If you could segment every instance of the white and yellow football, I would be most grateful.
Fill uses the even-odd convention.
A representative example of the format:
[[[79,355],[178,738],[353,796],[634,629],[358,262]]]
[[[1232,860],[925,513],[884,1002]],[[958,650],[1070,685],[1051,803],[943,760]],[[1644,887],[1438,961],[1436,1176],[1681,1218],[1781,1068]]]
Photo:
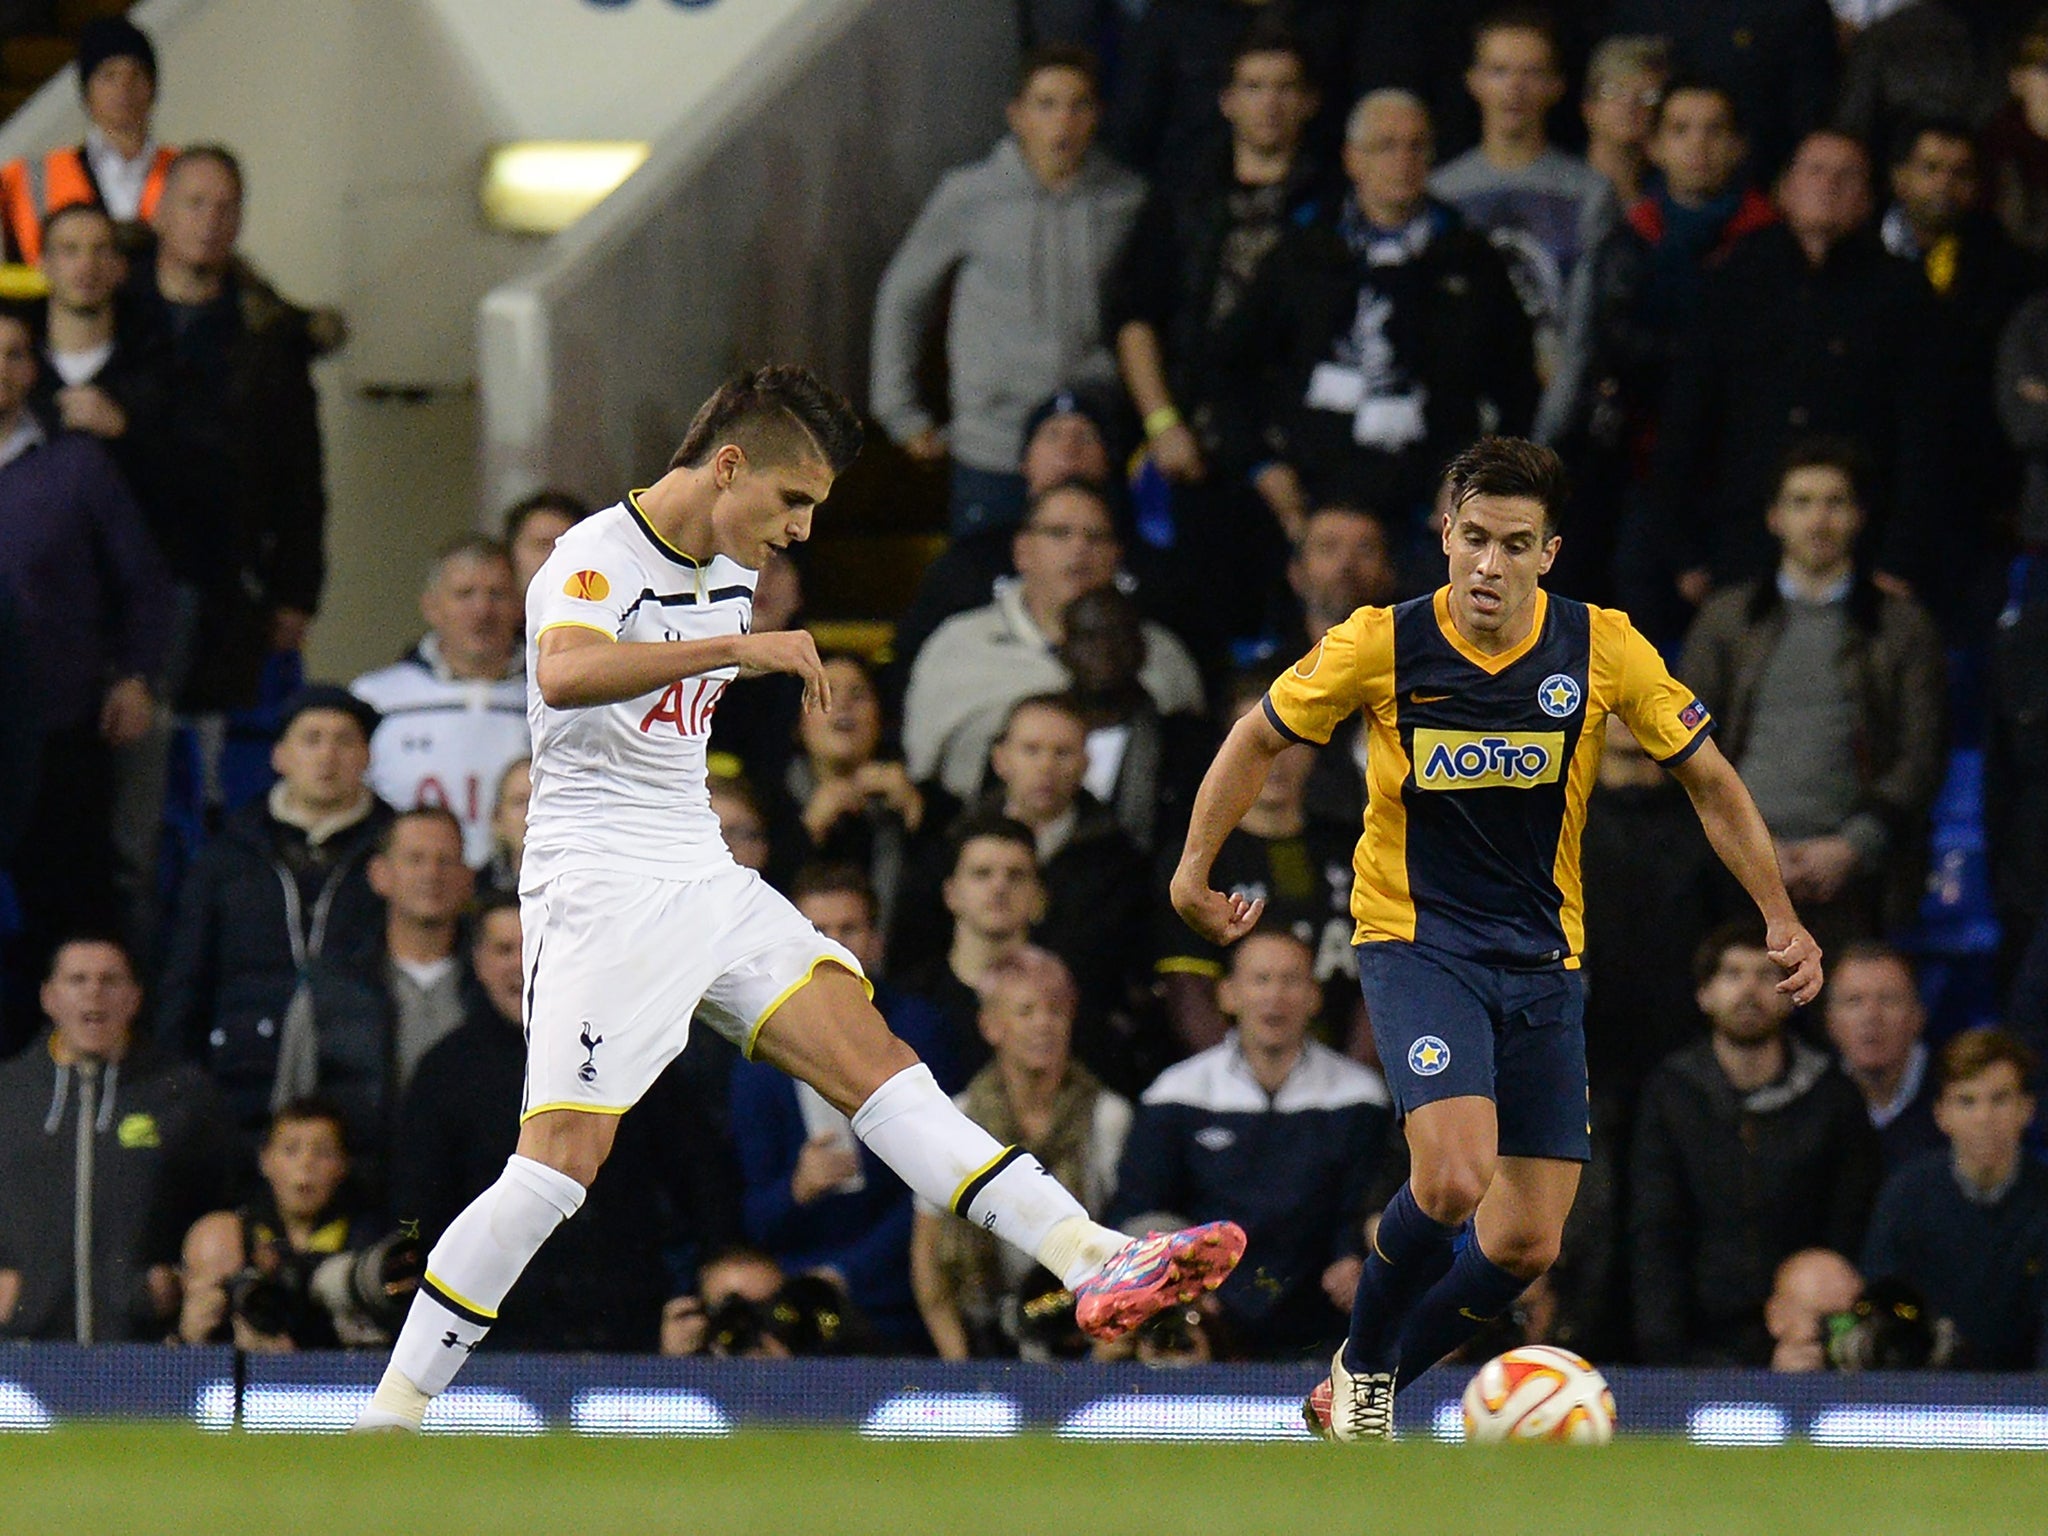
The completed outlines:
[[[1462,1398],[1466,1441],[1479,1444],[1521,1441],[1605,1444],[1612,1438],[1616,1423],[1615,1401],[1606,1381],[1588,1361],[1569,1351],[1550,1346],[1536,1345],[1515,1348],[1487,1362],[1472,1379]]]

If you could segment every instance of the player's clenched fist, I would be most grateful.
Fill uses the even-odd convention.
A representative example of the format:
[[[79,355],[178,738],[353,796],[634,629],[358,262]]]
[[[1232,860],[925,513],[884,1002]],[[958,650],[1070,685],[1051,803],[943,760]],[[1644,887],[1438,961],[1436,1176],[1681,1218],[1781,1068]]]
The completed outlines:
[[[807,710],[828,710],[831,702],[830,686],[814,640],[808,632],[801,630],[781,630],[741,636],[735,647],[739,665],[744,673],[785,673],[800,677],[804,684],[803,706]]]
[[[1217,945],[1228,945],[1253,930],[1264,911],[1264,898],[1248,901],[1239,895],[1221,893],[1210,888],[1206,882],[1177,871],[1170,887],[1170,898],[1177,914],[1196,932]]]

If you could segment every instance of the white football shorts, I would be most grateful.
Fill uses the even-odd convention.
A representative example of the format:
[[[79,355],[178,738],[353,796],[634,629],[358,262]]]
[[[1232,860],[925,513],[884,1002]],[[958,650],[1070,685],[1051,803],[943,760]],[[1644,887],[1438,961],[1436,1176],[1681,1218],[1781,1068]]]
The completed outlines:
[[[521,1120],[554,1108],[620,1114],[637,1102],[685,1046],[694,1014],[751,1056],[754,1039],[766,1019],[824,963],[840,964],[873,991],[852,952],[819,932],[788,900],[749,869],[737,866],[686,882],[600,871],[565,871],[522,895],[527,1063]]]

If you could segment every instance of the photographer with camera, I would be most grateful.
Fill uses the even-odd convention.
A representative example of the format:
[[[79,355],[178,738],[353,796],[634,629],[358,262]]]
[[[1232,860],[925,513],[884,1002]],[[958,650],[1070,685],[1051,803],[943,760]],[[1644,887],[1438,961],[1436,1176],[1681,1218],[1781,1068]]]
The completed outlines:
[[[263,1190],[239,1210],[213,1212],[196,1222],[185,1240],[184,1299],[176,1337],[186,1343],[231,1341],[241,1350],[269,1353],[381,1343],[390,1339],[423,1272],[424,1251],[416,1232],[400,1230],[381,1237],[350,1210],[346,1192],[350,1163],[341,1111],[310,1097],[276,1110],[258,1157]]]
[[[725,1358],[783,1359],[800,1356],[849,1356],[876,1353],[877,1336],[830,1270],[815,1270],[789,1276],[769,1253],[744,1245],[733,1245],[716,1253],[700,1267],[698,1294],[670,1299],[661,1316],[661,1354],[673,1357],[707,1355]]]

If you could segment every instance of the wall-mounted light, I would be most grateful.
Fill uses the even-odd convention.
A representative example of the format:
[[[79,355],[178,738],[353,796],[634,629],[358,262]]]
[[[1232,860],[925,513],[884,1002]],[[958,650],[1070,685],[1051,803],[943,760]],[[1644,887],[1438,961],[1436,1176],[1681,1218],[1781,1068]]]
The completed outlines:
[[[650,147],[642,141],[526,141],[496,147],[488,156],[479,196],[484,214],[491,226],[513,233],[553,234],[570,226],[613,191],[647,159]]]

